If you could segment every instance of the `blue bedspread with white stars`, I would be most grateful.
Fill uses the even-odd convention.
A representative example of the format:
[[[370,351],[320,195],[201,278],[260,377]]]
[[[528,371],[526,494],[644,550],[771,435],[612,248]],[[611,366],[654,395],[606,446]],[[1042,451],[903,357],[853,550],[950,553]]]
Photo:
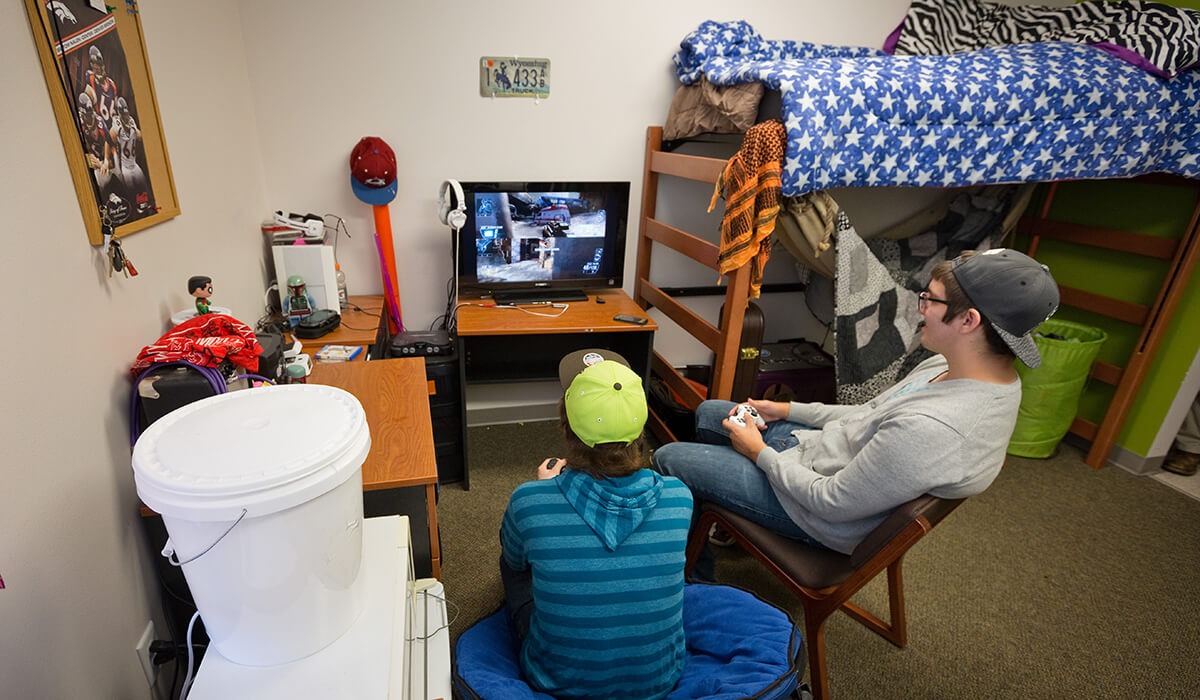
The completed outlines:
[[[846,186],[952,186],[1075,179],[1123,178],[1156,171],[1200,178],[1200,71],[1190,70],[1166,81],[1097,49],[1082,44],[1051,42],[997,47],[953,55],[893,56],[871,49],[764,40],[745,22],[709,22],[685,38],[675,58],[678,77],[688,85],[702,74],[717,86],[757,82],[780,92],[788,140],[782,186],[784,195],[795,196],[814,190]]]

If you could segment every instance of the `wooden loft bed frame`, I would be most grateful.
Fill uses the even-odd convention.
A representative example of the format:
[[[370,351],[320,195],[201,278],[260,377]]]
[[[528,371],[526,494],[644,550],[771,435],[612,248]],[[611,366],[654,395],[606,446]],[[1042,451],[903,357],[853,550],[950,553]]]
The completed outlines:
[[[1061,303],[1140,327],[1140,335],[1124,367],[1096,360],[1091,371],[1091,378],[1116,387],[1101,424],[1077,416],[1070,427],[1070,432],[1092,442],[1085,461],[1092,468],[1103,467],[1186,289],[1200,251],[1197,241],[1200,222],[1200,181],[1167,174],[1152,174],[1129,179],[1128,182],[1186,187],[1195,191],[1195,203],[1186,228],[1179,239],[1168,238],[1052,220],[1048,217],[1060,183],[1050,182],[1045,201],[1037,215],[1021,217],[1016,231],[1032,236],[1027,253],[1034,258],[1041,240],[1055,240],[1170,262],[1154,301],[1150,306],[1124,301],[1060,285]]]
[[[1186,229],[1179,240],[1051,220],[1049,214],[1060,183],[1051,183],[1046,199],[1037,215],[1021,217],[1017,231],[1032,236],[1028,254],[1033,258],[1043,238],[1171,261],[1154,303],[1148,306],[1123,301],[1060,285],[1061,303],[1142,327],[1135,349],[1124,366],[1096,361],[1090,376],[1116,388],[1101,424],[1076,417],[1069,431],[1092,442],[1085,461],[1091,468],[1103,467],[1184,292],[1200,253],[1200,181],[1158,174],[1132,178],[1132,182],[1185,186],[1196,190],[1196,204]],[[665,175],[715,184],[726,163],[724,159],[671,153],[662,150],[662,127],[650,126],[647,132],[634,299],[643,309],[654,307],[715,353],[712,377],[706,396],[685,380],[681,373],[655,351],[652,357],[651,370],[665,381],[687,407],[694,410],[705,398],[730,399],[743,321],[748,300],[749,270],[744,267],[726,276],[727,289],[719,328],[703,319],[648,280],[653,244],[664,245],[716,271],[719,246],[655,219],[659,177]],[[650,424],[656,435],[664,441],[676,440],[661,417],[651,410]]]
[[[651,368],[680,398],[684,405],[694,411],[705,398],[730,398],[741,330],[748,301],[749,268],[744,266],[726,276],[726,293],[719,328],[699,316],[650,281],[652,243],[662,244],[713,270],[718,271],[718,246],[677,228],[667,225],[655,219],[659,175],[669,175],[715,184],[727,161],[721,159],[670,153],[662,150],[662,126],[651,126],[647,132],[634,299],[644,309],[653,306],[713,352],[715,359],[707,396],[702,394],[656,351],[652,352]],[[649,419],[651,429],[664,442],[676,441],[676,437],[652,408]]]

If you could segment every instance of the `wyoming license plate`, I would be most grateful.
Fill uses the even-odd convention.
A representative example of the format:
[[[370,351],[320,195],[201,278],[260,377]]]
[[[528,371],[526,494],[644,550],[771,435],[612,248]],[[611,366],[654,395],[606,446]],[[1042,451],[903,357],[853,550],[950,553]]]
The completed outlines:
[[[481,95],[487,97],[526,97],[545,98],[549,96],[550,88],[550,60],[545,58],[501,57],[485,56],[480,58],[480,79]]]

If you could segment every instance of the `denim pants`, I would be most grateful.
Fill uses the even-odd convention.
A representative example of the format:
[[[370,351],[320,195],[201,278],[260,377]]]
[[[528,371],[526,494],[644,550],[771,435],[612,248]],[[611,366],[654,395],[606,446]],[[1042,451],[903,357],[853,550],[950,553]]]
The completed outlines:
[[[512,569],[501,554],[499,561],[499,567],[502,585],[505,596],[505,605],[511,630],[515,633],[517,640],[523,642],[528,633],[533,606],[532,585],[532,571],[531,566],[520,571]]]
[[[653,464],[660,473],[679,478],[689,487],[696,502],[693,518],[693,530],[699,515],[699,502],[706,501],[720,505],[775,532],[820,548],[825,548],[793,522],[784,510],[766,476],[753,462],[733,449],[727,431],[721,424],[736,404],[730,401],[708,400],[699,405],[696,414],[696,434],[701,443],[678,442],[664,445],[653,453]],[[796,445],[798,441],[791,433],[796,430],[808,430],[808,426],[782,420],[769,423],[762,437],[767,445],[780,452]],[[711,552],[706,548],[695,566],[694,575],[701,580],[713,580]]]

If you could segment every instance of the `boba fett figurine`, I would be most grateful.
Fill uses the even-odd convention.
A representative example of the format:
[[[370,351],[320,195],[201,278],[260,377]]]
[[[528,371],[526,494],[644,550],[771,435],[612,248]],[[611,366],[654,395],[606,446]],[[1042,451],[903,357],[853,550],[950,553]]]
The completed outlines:
[[[305,318],[312,314],[316,309],[315,299],[306,291],[306,283],[301,275],[290,275],[287,280],[287,286],[289,290],[289,295],[283,299],[283,311],[287,318],[290,327],[295,327]]]

